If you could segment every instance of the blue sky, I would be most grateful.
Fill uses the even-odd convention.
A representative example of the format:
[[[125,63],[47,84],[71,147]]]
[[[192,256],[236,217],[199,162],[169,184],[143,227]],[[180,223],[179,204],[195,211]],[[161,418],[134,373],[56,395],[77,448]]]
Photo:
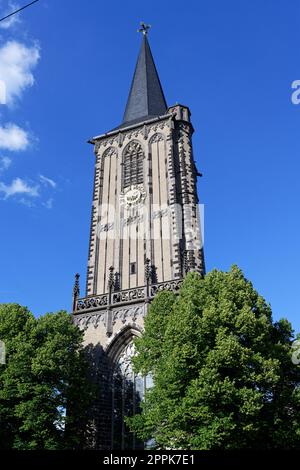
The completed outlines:
[[[0,179],[1,243],[0,301],[26,304],[36,315],[60,309],[70,309],[74,273],[81,272],[81,287],[84,294],[93,178],[93,150],[86,140],[118,125],[122,117],[141,39],[136,30],[141,20],[151,24],[150,42],[168,103],[180,102],[190,107],[195,130],[194,151],[198,167],[204,176],[199,183],[199,196],[205,207],[205,250],[207,271],[215,267],[227,271],[232,263],[238,264],[257,289],[271,304],[275,320],[285,315],[300,332],[299,272],[300,262],[299,240],[300,106],[291,103],[292,82],[300,79],[300,61],[298,47],[300,40],[300,5],[298,0],[227,0],[178,2],[102,1],[41,0],[0,28],[0,72],[7,81],[6,104],[0,104]],[[27,2],[0,0],[0,15]]]

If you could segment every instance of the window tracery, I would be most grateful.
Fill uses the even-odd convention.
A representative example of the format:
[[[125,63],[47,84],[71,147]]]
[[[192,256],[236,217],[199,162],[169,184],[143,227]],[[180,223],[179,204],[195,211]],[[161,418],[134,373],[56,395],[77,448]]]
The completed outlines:
[[[131,141],[125,149],[123,157],[123,181],[122,179],[123,189],[124,189],[133,185],[137,185],[143,183],[143,165],[144,153],[141,146],[139,142],[135,141]]]
[[[150,375],[144,376],[135,373],[132,366],[132,359],[136,352],[134,344],[132,340],[123,350],[116,364],[113,375],[113,426],[113,449],[143,449],[144,445],[129,429],[125,422],[125,416],[133,416],[140,412],[140,403],[144,398],[146,389],[151,388],[152,384],[152,379]]]

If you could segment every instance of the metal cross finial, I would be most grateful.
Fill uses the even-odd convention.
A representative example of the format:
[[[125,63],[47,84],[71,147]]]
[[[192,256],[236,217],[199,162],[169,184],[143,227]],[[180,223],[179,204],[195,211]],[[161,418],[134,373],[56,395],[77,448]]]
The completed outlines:
[[[151,27],[151,25],[148,25],[143,22],[140,22],[140,26],[142,26],[136,31],[142,33],[143,33],[144,36],[147,36],[148,32],[148,31]]]

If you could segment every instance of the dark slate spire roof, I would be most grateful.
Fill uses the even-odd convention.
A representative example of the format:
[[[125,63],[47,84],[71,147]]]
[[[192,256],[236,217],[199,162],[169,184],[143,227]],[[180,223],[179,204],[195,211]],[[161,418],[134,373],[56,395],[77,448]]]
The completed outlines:
[[[162,88],[154,62],[146,34],[144,34],[136,66],[122,123],[121,127],[147,120],[157,116],[166,114],[167,106]]]

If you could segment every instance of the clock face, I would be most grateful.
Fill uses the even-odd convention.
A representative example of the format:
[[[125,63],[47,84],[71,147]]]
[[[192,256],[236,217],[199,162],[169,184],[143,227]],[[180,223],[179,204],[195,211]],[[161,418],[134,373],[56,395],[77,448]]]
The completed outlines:
[[[136,186],[132,185],[131,187],[127,188],[121,196],[121,200],[125,205],[128,208],[136,206],[143,202],[145,198],[145,191],[142,185]]]
[[[134,205],[138,203],[140,201],[142,193],[141,192],[138,188],[132,188],[124,195],[125,203],[128,205]]]

